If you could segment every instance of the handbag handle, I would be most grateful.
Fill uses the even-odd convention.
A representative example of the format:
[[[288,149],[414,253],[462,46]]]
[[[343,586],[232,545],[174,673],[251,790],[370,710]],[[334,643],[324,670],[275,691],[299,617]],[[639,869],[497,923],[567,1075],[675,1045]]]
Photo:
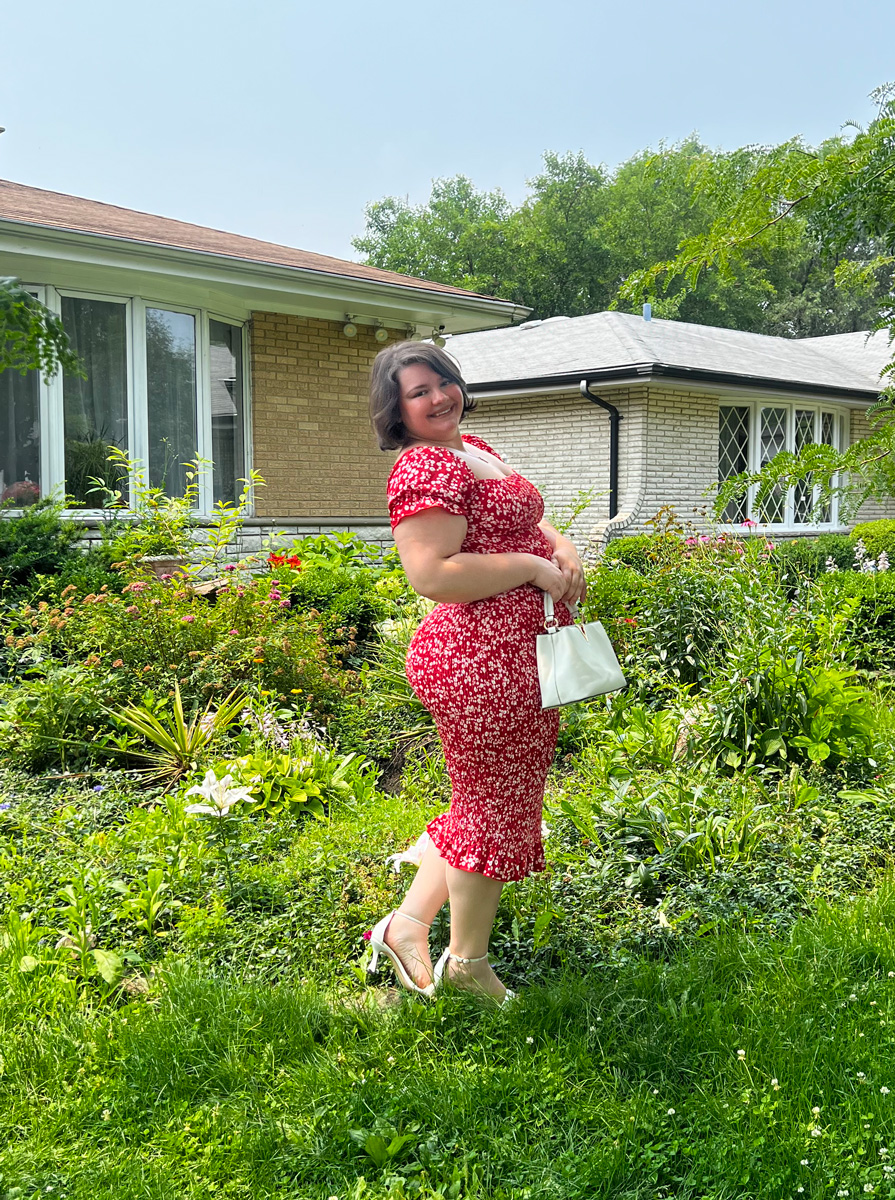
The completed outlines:
[[[556,618],[553,598],[549,592],[544,591],[543,596],[544,614],[545,618],[544,623],[544,628],[547,633],[555,633],[560,627]],[[575,601],[570,602],[565,601],[566,606],[572,616],[574,622],[579,624],[579,614],[578,603]]]

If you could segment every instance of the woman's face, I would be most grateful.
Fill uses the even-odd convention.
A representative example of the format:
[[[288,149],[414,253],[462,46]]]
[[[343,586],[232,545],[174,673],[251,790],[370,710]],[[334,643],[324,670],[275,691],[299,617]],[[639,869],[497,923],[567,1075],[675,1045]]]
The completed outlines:
[[[402,368],[398,375],[400,390],[400,413],[409,440],[440,444],[460,443],[459,424],[463,411],[463,396],[460,386],[447,380],[427,364],[415,363]]]

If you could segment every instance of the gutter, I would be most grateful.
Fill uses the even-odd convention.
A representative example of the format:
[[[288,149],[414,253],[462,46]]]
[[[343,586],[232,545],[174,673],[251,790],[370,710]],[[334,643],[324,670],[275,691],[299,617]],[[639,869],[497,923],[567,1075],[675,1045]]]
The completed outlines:
[[[527,316],[531,310],[514,302],[469,292],[441,290],[437,284],[427,288],[425,281],[406,282],[377,280],[369,277],[222,254],[213,251],[134,239],[117,235],[39,224],[0,215],[0,234],[23,239],[16,247],[0,247],[0,253],[42,258],[52,257],[53,248],[91,249],[96,257],[77,256],[77,264],[129,270],[139,269],[168,274],[167,264],[181,268],[173,273],[186,278],[245,287],[248,282],[257,290],[297,291],[302,297],[330,298],[339,307],[357,303],[356,293],[374,293],[382,310],[424,308],[431,312],[456,316],[476,314],[479,320],[494,314],[493,328],[503,323],[511,325]],[[126,261],[143,258],[143,264]]]
[[[878,388],[852,388],[807,381],[783,380],[770,377],[691,368],[656,362],[629,363],[623,366],[598,368],[584,372],[580,370],[508,380],[493,380],[468,385],[471,395],[485,395],[497,392],[512,394],[522,391],[550,391],[579,386],[584,373],[591,386],[599,384],[644,383],[652,379],[668,379],[729,388],[748,388],[834,399],[845,399],[866,404],[875,402],[880,393]]]

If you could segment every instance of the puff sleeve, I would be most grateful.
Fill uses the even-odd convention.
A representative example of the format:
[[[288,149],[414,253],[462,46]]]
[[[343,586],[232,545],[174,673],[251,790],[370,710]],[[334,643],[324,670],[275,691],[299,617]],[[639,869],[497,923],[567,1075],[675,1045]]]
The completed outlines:
[[[430,446],[418,446],[404,454],[397,462],[390,476],[387,497],[392,530],[404,519],[430,508],[440,508],[454,515],[466,516],[469,508],[471,490],[475,483],[475,475],[450,451]]]

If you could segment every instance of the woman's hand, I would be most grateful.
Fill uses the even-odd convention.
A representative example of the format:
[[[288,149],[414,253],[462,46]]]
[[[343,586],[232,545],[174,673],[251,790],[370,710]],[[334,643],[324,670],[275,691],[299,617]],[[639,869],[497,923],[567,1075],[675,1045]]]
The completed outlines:
[[[559,536],[556,543],[552,560],[561,573],[565,582],[565,589],[562,595],[553,598],[569,602],[579,602],[583,600],[586,594],[586,584],[583,566],[572,542],[567,538]]]
[[[562,571],[554,560],[542,558],[535,555],[524,556],[531,559],[533,564],[533,571],[530,581],[533,585],[550,594],[556,603],[565,598],[568,586],[567,581]]]

